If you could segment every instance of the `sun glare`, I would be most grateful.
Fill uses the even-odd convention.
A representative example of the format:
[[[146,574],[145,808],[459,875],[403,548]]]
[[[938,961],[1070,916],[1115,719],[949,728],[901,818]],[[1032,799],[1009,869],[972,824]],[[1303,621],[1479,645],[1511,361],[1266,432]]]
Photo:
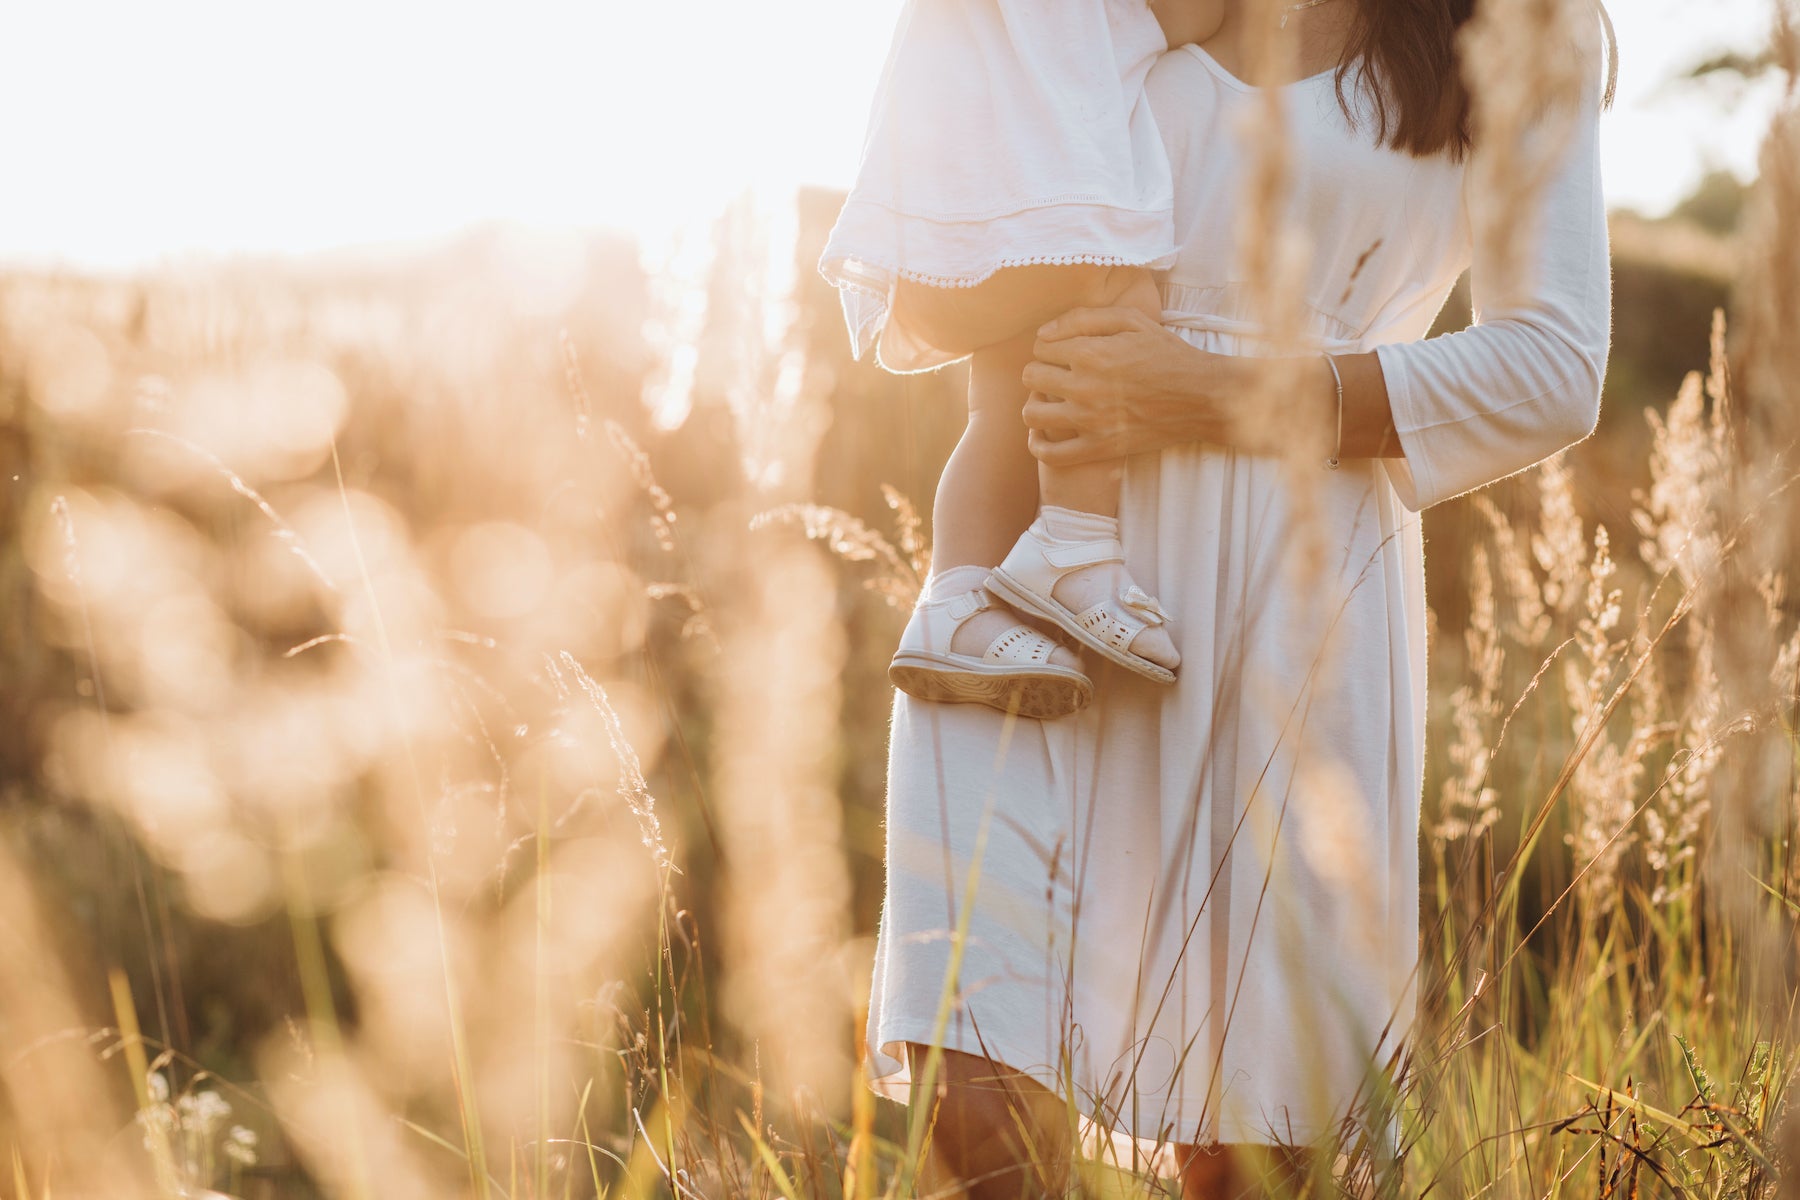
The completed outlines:
[[[611,226],[656,236],[707,220],[741,190],[847,184],[854,171],[868,106],[899,0],[786,0],[771,6],[709,0],[679,5],[528,0],[498,12],[478,5],[325,1],[294,10],[202,0],[150,6],[100,0],[56,4],[15,7],[0,24],[12,54],[0,81],[0,154],[15,177],[44,181],[0,194],[0,260],[125,267],[193,253],[298,252],[428,238],[494,219],[553,229]],[[1676,0],[1639,0],[1613,6],[1622,48],[1621,105],[1607,123],[1605,169],[1615,203],[1665,210],[1711,165],[1749,173],[1774,91],[1671,82],[1687,67],[1720,50],[1758,44],[1770,19],[1762,0],[1714,0],[1701,18]]]

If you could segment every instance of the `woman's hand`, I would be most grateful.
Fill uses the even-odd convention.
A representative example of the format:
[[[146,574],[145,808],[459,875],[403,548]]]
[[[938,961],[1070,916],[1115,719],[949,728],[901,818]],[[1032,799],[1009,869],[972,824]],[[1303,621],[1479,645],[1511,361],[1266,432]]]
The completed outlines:
[[[1035,360],[1022,372],[1022,382],[1032,393],[1023,409],[1033,455],[1049,465],[1069,465],[1108,460],[1198,440],[1216,440],[1222,435],[1211,384],[1230,363],[1187,342],[1136,308],[1076,309],[1042,327],[1034,347]]]
[[[1256,454],[1293,454],[1355,458],[1397,456],[1402,453],[1378,356],[1372,352],[1336,354],[1337,376],[1321,354],[1282,359],[1217,354],[1199,349],[1136,308],[1076,309],[1042,327],[1021,380],[1032,394],[1023,408],[1031,452],[1046,465],[1071,465],[1108,460],[1196,441]]]

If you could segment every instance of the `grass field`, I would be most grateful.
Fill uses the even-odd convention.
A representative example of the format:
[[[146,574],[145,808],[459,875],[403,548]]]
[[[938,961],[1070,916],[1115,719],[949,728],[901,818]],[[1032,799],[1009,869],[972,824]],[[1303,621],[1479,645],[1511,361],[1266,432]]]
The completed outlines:
[[[809,274],[836,197],[804,194],[796,205],[731,210],[704,254],[641,267],[634,246],[603,237],[550,301],[504,229],[406,260],[224,264],[114,278],[19,272],[0,279],[0,1197],[476,1197],[893,1197],[914,1194],[926,1112],[875,1100],[857,1050],[881,880],[886,657],[929,563],[929,531],[917,513],[959,429],[959,375],[893,378],[847,360],[832,296]],[[1775,1198],[1800,1149],[1788,1088],[1796,1070],[1800,611],[1790,593],[1800,471],[1800,111],[1789,103],[1735,233],[1622,219],[1615,360],[1600,435],[1544,466],[1428,514],[1432,707],[1424,804],[1421,1022],[1406,1087],[1370,1096],[1365,1117],[1399,1123],[1398,1159],[1354,1138],[1328,1147],[1306,1195]],[[1171,1195],[1153,1160],[1109,1149],[1100,1130],[1082,1166],[1090,1195]]]

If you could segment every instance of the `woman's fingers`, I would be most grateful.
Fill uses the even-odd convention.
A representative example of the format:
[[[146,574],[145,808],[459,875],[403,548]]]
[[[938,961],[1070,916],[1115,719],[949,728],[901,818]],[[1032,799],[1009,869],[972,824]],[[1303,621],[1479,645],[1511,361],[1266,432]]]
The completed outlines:
[[[1066,367],[1035,360],[1022,369],[1021,382],[1028,391],[1063,396],[1068,396],[1077,390],[1078,386],[1075,374]]]
[[[1149,327],[1150,321],[1147,315],[1135,308],[1111,307],[1098,309],[1090,308],[1073,309],[1039,328],[1037,337],[1044,341],[1058,341],[1076,337],[1100,337]]]
[[[1103,337],[1084,335],[1058,339],[1046,339],[1041,337],[1034,342],[1033,353],[1038,360],[1067,367],[1087,367],[1091,369],[1098,365],[1101,350],[1106,344]]]
[[[1071,418],[1070,406],[1063,402],[1034,393],[1022,408],[1022,418],[1025,424],[1032,429],[1044,431],[1055,437],[1062,437],[1079,430],[1079,426]]]

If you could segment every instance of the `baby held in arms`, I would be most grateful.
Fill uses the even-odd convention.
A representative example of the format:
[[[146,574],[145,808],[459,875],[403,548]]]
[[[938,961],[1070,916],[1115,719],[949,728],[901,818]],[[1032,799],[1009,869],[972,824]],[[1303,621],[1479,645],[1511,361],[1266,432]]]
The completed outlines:
[[[1042,465],[1031,454],[1020,412],[1028,396],[1021,380],[1039,326],[1073,308],[1127,306],[1161,320],[1161,301],[1151,271],[1174,259],[1172,173],[1143,91],[1149,67],[1170,46],[1211,37],[1224,18],[1220,0],[907,0],[878,86],[857,178],[827,243],[820,270],[839,289],[857,357],[874,348],[883,367],[900,372],[927,370],[970,356],[969,422],[943,472],[933,508],[934,568],[889,669],[895,687],[924,700],[976,702],[1031,718],[1054,718],[1081,710],[1094,694],[1079,657],[1046,630],[1147,679],[1172,683],[1179,660],[1162,607],[1130,576],[1119,535],[1120,462]]]

